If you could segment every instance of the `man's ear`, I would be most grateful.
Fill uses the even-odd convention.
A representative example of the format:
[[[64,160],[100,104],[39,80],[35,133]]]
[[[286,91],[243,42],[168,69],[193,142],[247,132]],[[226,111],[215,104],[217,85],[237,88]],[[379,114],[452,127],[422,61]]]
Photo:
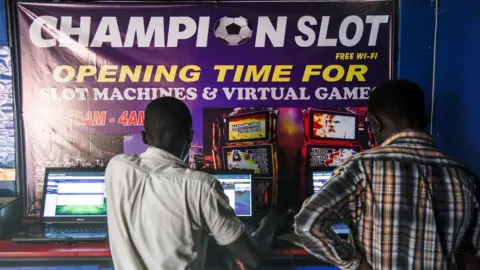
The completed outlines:
[[[147,134],[145,131],[142,131],[141,136],[142,134],[142,140],[144,144],[148,145]]]
[[[192,143],[193,142],[193,138],[194,134],[193,128],[190,132],[189,139],[189,141],[187,142]]]
[[[383,124],[379,121],[378,117],[374,115],[370,115],[370,120],[372,128],[378,133],[382,133],[381,132],[383,129]]]

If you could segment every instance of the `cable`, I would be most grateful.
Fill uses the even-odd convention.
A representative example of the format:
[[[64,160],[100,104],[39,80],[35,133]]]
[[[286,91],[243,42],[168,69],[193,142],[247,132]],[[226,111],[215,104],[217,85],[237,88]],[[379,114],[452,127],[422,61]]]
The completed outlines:
[[[40,211],[40,208],[35,207],[35,208],[32,209],[32,208],[35,204],[36,203],[41,201],[41,199],[37,199],[33,201],[29,204],[29,205],[27,209],[27,215],[30,217],[32,217],[30,216],[38,211]]]
[[[436,75],[437,57],[437,45],[438,35],[439,13],[439,1],[441,0],[435,0],[435,12],[434,33],[433,53],[432,82],[431,108],[430,123],[430,135],[433,136],[434,112],[435,106],[436,79]]]

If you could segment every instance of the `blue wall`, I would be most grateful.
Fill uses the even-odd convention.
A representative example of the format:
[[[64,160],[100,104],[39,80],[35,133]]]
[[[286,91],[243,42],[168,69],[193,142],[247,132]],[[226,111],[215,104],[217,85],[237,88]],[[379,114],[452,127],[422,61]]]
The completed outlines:
[[[0,0],[0,46],[8,46],[7,33],[6,14],[6,7],[5,0]]]
[[[419,84],[425,91],[425,97],[429,112],[430,112],[433,65],[432,66],[433,58],[434,24],[434,9],[432,0],[400,0],[399,20],[398,55],[398,77],[402,79],[409,79]]]
[[[434,136],[439,147],[448,154],[466,163],[473,170],[480,176],[480,71],[479,67],[480,61],[480,1],[476,0],[441,1],[439,23],[437,80],[435,104]]]
[[[467,164],[475,173],[480,174],[480,141],[478,137],[480,133],[480,90],[477,85],[480,78],[478,63],[480,63],[480,1],[476,0],[440,0],[436,76],[436,84],[433,126],[433,136],[440,150]],[[399,77],[415,81],[424,89],[429,100],[431,95],[433,67],[433,53],[435,1],[429,0],[402,0],[400,8],[400,23]]]

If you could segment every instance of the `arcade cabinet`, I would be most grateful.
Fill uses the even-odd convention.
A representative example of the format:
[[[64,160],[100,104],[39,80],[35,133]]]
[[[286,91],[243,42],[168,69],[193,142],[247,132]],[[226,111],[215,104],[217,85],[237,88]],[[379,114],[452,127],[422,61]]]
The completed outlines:
[[[362,147],[358,135],[359,115],[345,112],[323,111],[308,108],[310,109],[303,110],[304,128],[304,142],[301,151],[301,159],[300,182],[301,190],[304,192],[302,200],[306,200],[314,191],[308,188],[308,183],[312,182],[312,172],[321,168],[336,167],[348,158],[362,151]]]
[[[253,193],[257,217],[259,218],[271,212],[275,206],[278,183],[277,150],[275,137],[278,111],[274,110],[262,110],[259,111],[229,115],[223,117],[223,122],[219,121],[213,124],[214,133],[213,138],[213,146],[214,168],[217,170],[249,170],[254,172]]]

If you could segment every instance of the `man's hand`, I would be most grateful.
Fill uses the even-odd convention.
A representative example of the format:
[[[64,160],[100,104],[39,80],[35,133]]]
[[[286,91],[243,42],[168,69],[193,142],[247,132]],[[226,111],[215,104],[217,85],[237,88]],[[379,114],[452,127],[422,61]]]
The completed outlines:
[[[284,221],[284,217],[273,213],[270,213],[262,219],[260,223],[260,227],[272,228],[276,228],[281,225],[282,225]]]

